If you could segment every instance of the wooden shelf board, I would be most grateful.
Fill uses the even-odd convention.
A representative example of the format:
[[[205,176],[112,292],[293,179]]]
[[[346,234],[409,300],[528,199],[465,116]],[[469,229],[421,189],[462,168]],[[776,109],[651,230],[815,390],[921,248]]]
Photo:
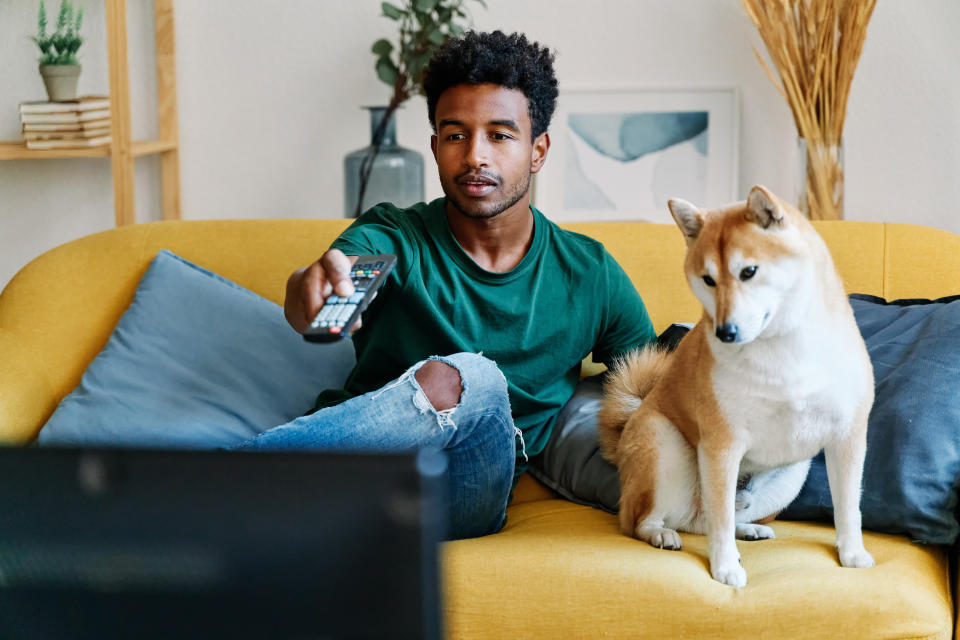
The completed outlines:
[[[71,158],[110,157],[110,145],[91,148],[73,149],[52,149],[46,150],[28,149],[23,141],[14,141],[10,142],[0,142],[0,159],[38,159]]]
[[[134,141],[132,144],[132,152],[135,157],[160,153],[176,150],[178,146],[177,143],[159,140],[154,140],[150,141]]]
[[[92,148],[70,149],[51,149],[45,150],[27,149],[23,141],[10,141],[8,142],[0,142],[0,159],[49,159],[107,157],[111,156],[111,148],[110,144]],[[142,156],[177,150],[177,144],[172,142],[153,140],[151,141],[136,141],[132,143],[131,152],[134,157]]]

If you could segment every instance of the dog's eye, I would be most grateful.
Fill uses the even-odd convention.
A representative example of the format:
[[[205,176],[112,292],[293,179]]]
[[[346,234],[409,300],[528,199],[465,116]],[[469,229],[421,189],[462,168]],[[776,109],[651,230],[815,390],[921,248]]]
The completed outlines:
[[[748,280],[754,276],[757,270],[757,266],[752,266],[745,268],[741,271],[740,276],[740,280],[744,281]]]
[[[707,286],[712,287],[716,286],[716,282],[715,281],[712,277],[708,275],[704,275],[702,278],[704,282]]]

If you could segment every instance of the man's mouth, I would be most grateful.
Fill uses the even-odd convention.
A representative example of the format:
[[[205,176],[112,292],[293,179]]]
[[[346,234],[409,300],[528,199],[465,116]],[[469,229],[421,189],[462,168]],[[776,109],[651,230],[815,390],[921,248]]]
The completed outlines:
[[[496,181],[482,175],[469,175],[459,178],[458,183],[466,192],[469,196],[476,197],[481,197],[488,194],[495,189],[497,185]]]

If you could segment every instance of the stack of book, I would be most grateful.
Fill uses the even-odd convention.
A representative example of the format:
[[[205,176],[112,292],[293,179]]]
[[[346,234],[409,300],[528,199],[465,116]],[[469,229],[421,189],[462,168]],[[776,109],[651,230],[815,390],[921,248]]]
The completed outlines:
[[[28,149],[88,148],[109,144],[111,140],[110,100],[104,96],[87,96],[65,102],[27,102],[19,104],[23,135]]]

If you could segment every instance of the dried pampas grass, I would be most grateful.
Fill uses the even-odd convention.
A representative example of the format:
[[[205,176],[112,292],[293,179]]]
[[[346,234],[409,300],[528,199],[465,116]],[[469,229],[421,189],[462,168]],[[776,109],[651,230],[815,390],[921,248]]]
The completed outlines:
[[[748,16],[758,30],[779,77],[779,81],[767,63],[755,48],[755,53],[762,66],[789,106],[806,154],[806,198],[801,197],[801,207],[808,205],[806,212],[811,219],[836,219],[842,217],[843,177],[842,154],[842,137],[847,102],[854,73],[864,44],[867,26],[877,0],[741,0]]]

